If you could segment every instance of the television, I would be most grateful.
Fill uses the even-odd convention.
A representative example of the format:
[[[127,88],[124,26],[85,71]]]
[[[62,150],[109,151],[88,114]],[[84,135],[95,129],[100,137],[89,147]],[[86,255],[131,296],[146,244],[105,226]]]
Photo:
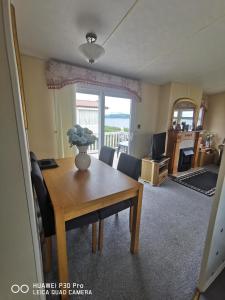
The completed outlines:
[[[162,133],[155,134],[153,135],[152,144],[152,160],[154,160],[158,161],[162,159],[165,152],[166,133],[167,132],[164,132]]]

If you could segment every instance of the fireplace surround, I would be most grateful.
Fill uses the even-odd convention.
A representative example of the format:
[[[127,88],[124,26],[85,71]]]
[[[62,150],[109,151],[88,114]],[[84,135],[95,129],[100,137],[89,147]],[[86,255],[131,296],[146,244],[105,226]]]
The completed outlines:
[[[169,174],[175,175],[179,172],[179,168],[180,154],[183,153],[181,150],[187,148],[191,148],[193,152],[191,160],[191,166],[192,168],[196,168],[198,163],[199,147],[201,142],[201,138],[200,133],[201,132],[195,131],[186,132],[171,130],[168,131],[167,140],[167,145],[166,154],[169,158],[170,156],[169,170]],[[189,164],[188,169],[190,166],[190,161]]]

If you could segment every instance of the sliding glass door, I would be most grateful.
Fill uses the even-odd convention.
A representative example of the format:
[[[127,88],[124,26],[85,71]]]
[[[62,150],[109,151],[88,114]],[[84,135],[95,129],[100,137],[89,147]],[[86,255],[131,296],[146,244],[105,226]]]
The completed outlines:
[[[106,93],[102,90],[88,89],[83,88],[81,89],[77,89],[76,96],[76,103],[75,107],[76,123],[83,127],[87,127],[92,130],[94,134],[98,137],[98,141],[93,145],[90,146],[88,152],[97,157],[101,146],[105,145],[113,148],[116,150],[117,156],[122,152],[129,153],[129,146],[131,126],[132,119],[131,116],[131,106],[132,102],[131,99],[123,97],[118,93],[113,94]]]
[[[105,96],[104,123],[104,145],[114,148],[117,152],[117,156],[121,152],[129,153],[129,141],[130,127],[131,105],[131,100],[126,98],[113,97],[109,96]]]
[[[99,101],[99,96],[98,94],[78,92],[77,91],[76,96],[75,112],[76,118],[76,124],[78,124],[83,127],[86,127],[93,131],[94,135],[96,135],[98,139],[95,143],[95,144],[89,146],[88,151],[89,154],[98,154],[99,146],[99,136],[100,138],[99,129]]]

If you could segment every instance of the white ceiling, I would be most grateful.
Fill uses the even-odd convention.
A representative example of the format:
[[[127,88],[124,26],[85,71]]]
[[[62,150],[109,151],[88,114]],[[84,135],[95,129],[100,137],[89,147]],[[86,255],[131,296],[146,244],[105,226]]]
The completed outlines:
[[[163,84],[171,81],[192,83],[202,85],[206,93],[213,93],[225,91],[225,0],[88,0],[14,0],[16,11],[19,40],[22,53],[44,58],[53,58],[90,67],[78,51],[78,46],[85,41],[85,36],[88,31],[94,31],[98,36],[98,43],[102,44],[136,1],[136,4],[117,29],[104,45],[107,54],[91,67],[97,69],[140,79],[157,84]]]

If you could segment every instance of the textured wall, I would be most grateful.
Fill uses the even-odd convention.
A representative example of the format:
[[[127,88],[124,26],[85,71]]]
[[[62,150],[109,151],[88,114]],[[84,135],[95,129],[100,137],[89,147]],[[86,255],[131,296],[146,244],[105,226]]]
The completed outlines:
[[[142,158],[150,153],[151,149],[151,142],[152,134],[156,132],[157,117],[158,113],[159,86],[146,83],[142,83],[141,87],[142,97],[142,101],[139,103],[135,103],[134,107],[135,111],[134,130],[133,138],[131,142],[130,149],[131,154],[137,157]],[[140,129],[137,128],[138,124],[142,125]]]
[[[176,83],[172,82],[172,83],[167,84],[160,87],[159,106],[159,111],[157,125],[157,131],[166,131],[170,126],[173,107],[175,101],[180,98],[189,98],[195,100],[197,107],[197,111],[200,107],[202,98],[203,89],[199,86],[189,85],[188,84]],[[196,115],[197,117],[198,113],[198,111]]]
[[[141,126],[140,132],[145,133],[152,133],[156,131],[156,127],[158,111],[159,89],[160,88],[158,85],[154,85],[146,83],[142,83],[141,86],[142,101],[141,102],[136,104],[136,111],[135,126],[137,131],[137,124],[140,124]]]
[[[170,98],[170,92],[171,86],[172,85],[168,84],[160,87],[159,97],[159,101],[158,106],[159,106],[158,110],[157,123],[157,131],[160,132],[166,131],[168,128],[169,116]]]
[[[26,105],[28,121],[28,134],[30,149],[36,153],[39,158],[56,157],[57,153],[57,148],[55,132],[54,98],[54,91],[47,88],[45,77],[45,61],[35,58],[27,56],[22,56],[22,64],[24,81],[25,93]]]

